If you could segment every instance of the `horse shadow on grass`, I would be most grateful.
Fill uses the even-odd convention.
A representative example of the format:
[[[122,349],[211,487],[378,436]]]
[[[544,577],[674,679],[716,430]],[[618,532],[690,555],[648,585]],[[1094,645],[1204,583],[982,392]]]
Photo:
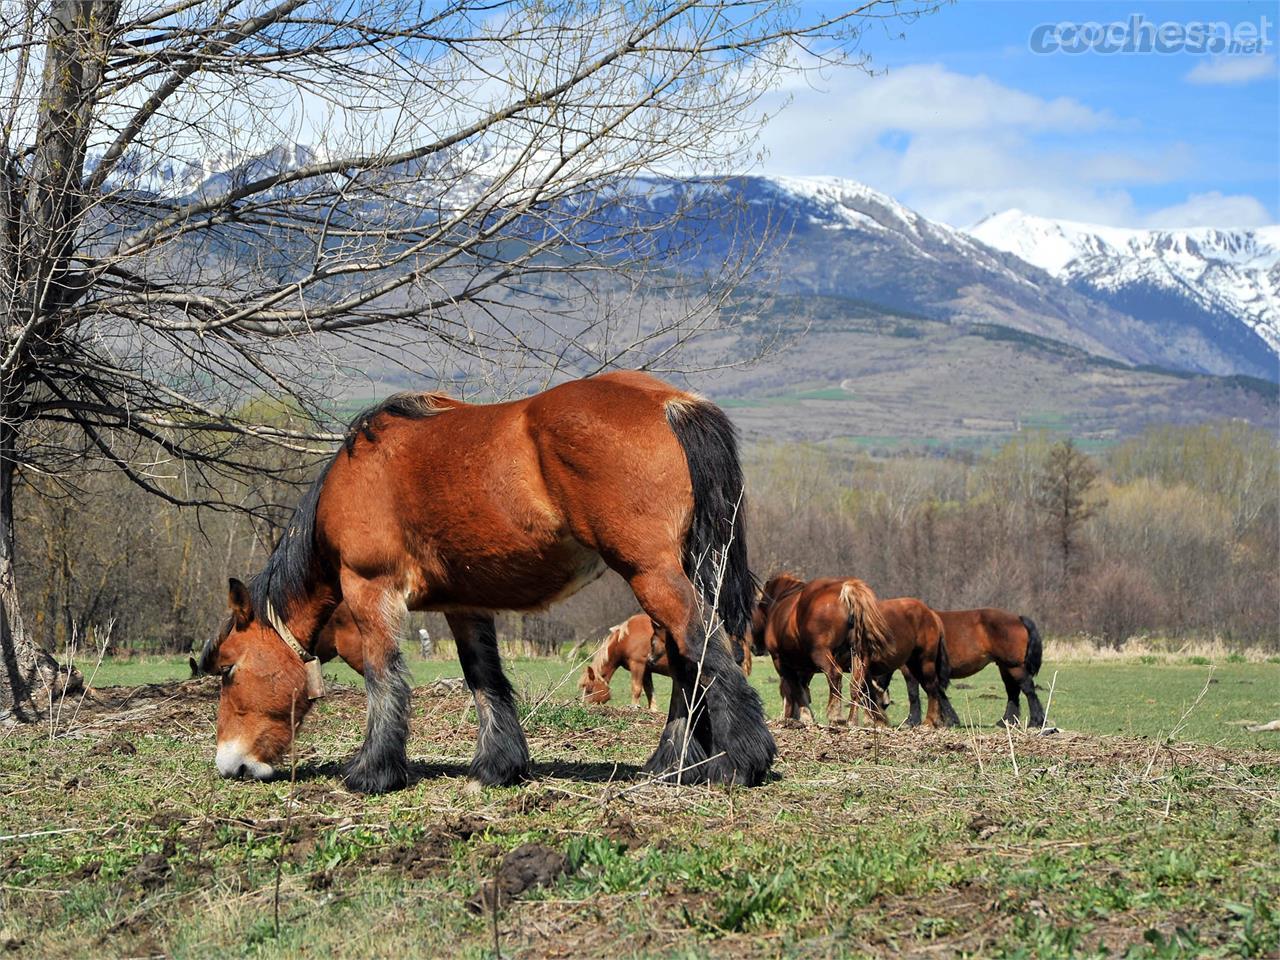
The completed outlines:
[[[525,783],[534,784],[541,780],[566,780],[584,783],[604,783],[640,779],[642,767],[638,764],[597,761],[576,761],[552,760],[532,763]],[[466,779],[469,772],[469,764],[464,762],[444,762],[410,761],[406,789],[422,782],[443,779]],[[318,760],[299,762],[293,777],[298,783],[331,781],[342,783],[346,763],[333,760]],[[278,772],[275,780],[290,780],[289,770],[285,769]]]

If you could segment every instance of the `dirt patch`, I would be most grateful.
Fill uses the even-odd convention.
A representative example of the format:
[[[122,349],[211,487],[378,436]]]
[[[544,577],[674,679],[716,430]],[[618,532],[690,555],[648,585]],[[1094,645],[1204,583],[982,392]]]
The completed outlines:
[[[466,902],[467,908],[474,913],[480,914],[503,908],[527,890],[549,884],[568,871],[568,861],[560,851],[538,843],[526,843],[507,853],[502,860],[494,880],[484,882]]]

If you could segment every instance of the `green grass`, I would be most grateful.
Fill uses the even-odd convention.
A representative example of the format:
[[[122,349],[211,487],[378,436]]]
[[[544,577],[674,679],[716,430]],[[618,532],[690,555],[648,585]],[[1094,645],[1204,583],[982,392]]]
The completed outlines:
[[[88,698],[69,733],[51,739],[47,726],[0,731],[0,948],[24,956],[492,956],[493,918],[474,916],[462,905],[508,850],[532,840],[564,851],[572,873],[506,907],[496,919],[503,956],[855,957],[935,954],[966,957],[1269,957],[1280,951],[1280,767],[1275,734],[1249,734],[1231,721],[1280,716],[1280,664],[1047,663],[1040,679],[1045,689],[1057,672],[1049,720],[1064,731],[1051,737],[986,727],[1003,710],[1003,693],[993,672],[958,682],[952,693],[958,710],[983,726],[949,731],[832,730],[775,725],[778,779],[760,788],[669,788],[629,780],[656,742],[662,719],[629,709],[626,674],[615,677],[613,705],[594,709],[575,700],[577,671],[561,661],[516,661],[510,664],[536,766],[533,782],[514,788],[471,791],[463,777],[476,732],[466,697],[417,693],[409,755],[432,764],[410,788],[379,798],[346,793],[332,765],[357,747],[365,709],[359,688],[336,682],[302,729],[298,784],[222,782],[212,768],[215,680],[139,689],[107,705]],[[105,663],[96,681],[156,681],[185,675],[185,658]],[[458,674],[457,663],[411,658],[416,682]],[[773,669],[759,661],[752,679],[772,714],[778,707]],[[1211,669],[1214,680],[1168,746],[1162,741],[1204,688]],[[900,716],[906,695],[896,683],[893,716]]]
[[[1280,717],[1280,663],[1243,663],[1229,655],[1217,664],[1197,655],[1178,665],[1120,661],[1045,663],[1038,679],[1042,702],[1048,701],[1050,726],[1095,734],[1155,738],[1168,735],[1203,689],[1205,697],[1183,722],[1178,738],[1204,744],[1280,751],[1280,737],[1273,732],[1251,733],[1245,727]],[[1003,715],[1006,693],[994,667],[954,683],[949,695],[961,717],[980,726],[990,726]],[[580,673],[572,664],[558,660],[507,658],[507,668],[518,691],[543,693],[558,686],[555,697],[575,697]],[[185,658],[149,658],[103,662],[94,681],[97,686],[150,683],[187,678],[190,672]],[[462,676],[456,659],[422,660],[406,648],[406,656],[416,687],[441,677]],[[751,682],[762,696],[768,716],[781,715],[776,675],[766,659],[757,659]],[[891,686],[894,701],[888,714],[895,724],[907,716],[906,690],[899,676]],[[613,706],[630,704],[630,677],[621,669],[612,680]],[[340,682],[361,684],[360,677],[339,661],[325,665],[325,675]],[[825,716],[826,683],[818,676],[810,687],[817,715]],[[664,677],[655,678],[657,708],[665,714],[670,685]]]

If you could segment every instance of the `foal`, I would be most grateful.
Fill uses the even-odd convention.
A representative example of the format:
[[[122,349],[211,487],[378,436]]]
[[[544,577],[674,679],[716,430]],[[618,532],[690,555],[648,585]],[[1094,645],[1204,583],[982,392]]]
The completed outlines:
[[[585,701],[592,704],[604,704],[611,698],[610,681],[618,668],[622,667],[630,672],[632,705],[638,707],[642,690],[646,698],[648,710],[654,710],[652,673],[671,676],[664,643],[657,637],[652,620],[648,615],[640,613],[613,627],[598,649],[591,663],[587,665],[579,685]]]
[[[843,673],[851,672],[849,721],[857,723],[859,705],[875,701],[868,694],[866,663],[882,660],[889,641],[888,628],[872,590],[859,579],[822,578],[807,582],[786,573],[773,576],[763,587],[752,618],[752,634],[756,655],[769,652],[779,676],[784,719],[794,719],[807,724],[813,722],[809,685],[814,674],[823,673],[828,682],[827,724],[841,723]]]

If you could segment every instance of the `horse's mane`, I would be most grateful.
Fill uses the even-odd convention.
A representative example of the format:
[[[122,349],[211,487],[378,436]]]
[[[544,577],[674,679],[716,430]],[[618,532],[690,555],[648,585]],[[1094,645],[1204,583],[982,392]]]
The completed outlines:
[[[768,604],[772,604],[801,589],[805,586],[807,582],[790,572],[783,572],[776,574],[765,583],[761,590],[762,600],[767,600]]]
[[[627,628],[628,620],[609,628],[608,633],[598,646],[591,663],[592,668],[599,674],[606,664],[608,659],[608,652],[612,642]]]
[[[310,584],[315,558],[315,525],[318,502],[329,471],[344,448],[349,456],[355,456],[356,441],[362,436],[370,442],[376,441],[374,423],[380,415],[408,419],[422,419],[454,408],[462,403],[443,394],[402,392],[393,395],[356,415],[345,432],[343,444],[326,463],[298,504],[286,528],[260,572],[252,578],[249,588],[256,619],[267,620],[268,605],[283,617],[294,601],[304,597]]]

